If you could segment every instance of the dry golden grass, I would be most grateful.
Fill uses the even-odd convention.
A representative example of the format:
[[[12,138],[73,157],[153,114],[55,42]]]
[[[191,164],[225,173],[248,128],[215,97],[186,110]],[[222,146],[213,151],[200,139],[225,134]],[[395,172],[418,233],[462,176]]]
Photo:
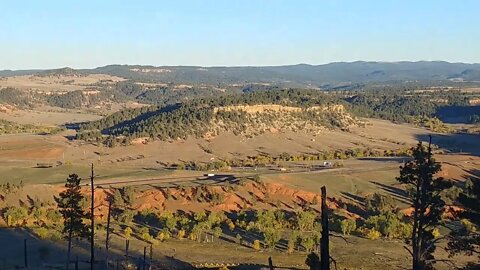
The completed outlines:
[[[0,78],[0,88],[11,87],[26,90],[34,90],[44,92],[70,91],[87,89],[96,83],[103,82],[113,83],[124,80],[123,78],[102,74],[89,74],[91,75],[80,76],[66,75],[44,76],[28,75]]]

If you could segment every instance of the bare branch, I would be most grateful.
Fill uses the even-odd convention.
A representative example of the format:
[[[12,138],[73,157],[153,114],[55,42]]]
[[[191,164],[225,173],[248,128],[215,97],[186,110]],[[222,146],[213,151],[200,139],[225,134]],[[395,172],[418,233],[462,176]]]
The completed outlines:
[[[413,255],[413,253],[408,247],[404,246],[404,250],[405,249],[409,252],[412,257]]]
[[[335,259],[333,257],[329,256],[330,260],[334,263],[335,270],[339,269],[337,267],[337,263]]]
[[[456,267],[455,263],[451,260],[443,259],[432,259],[428,260],[425,260],[425,262],[431,262],[436,263],[438,262],[443,263],[451,267]]]
[[[444,236],[440,237],[439,237],[433,240],[428,247],[424,249],[424,252],[420,255],[424,256],[423,255],[429,252],[427,251],[434,245],[441,240],[446,239],[446,237]]]
[[[353,244],[353,242],[348,241],[344,236],[336,234],[329,234],[329,236],[336,237],[343,239],[347,244]]]

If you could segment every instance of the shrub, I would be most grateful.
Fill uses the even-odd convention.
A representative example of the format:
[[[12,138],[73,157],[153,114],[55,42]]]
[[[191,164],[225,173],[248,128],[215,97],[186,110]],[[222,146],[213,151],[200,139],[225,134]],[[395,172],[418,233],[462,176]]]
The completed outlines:
[[[395,204],[395,200],[393,197],[389,196],[381,195],[383,194],[374,193],[373,195],[366,198],[366,208],[369,213],[373,215],[376,215],[384,213],[393,211],[396,207]]]
[[[287,246],[287,253],[289,254],[293,253],[294,250],[297,245],[297,243],[299,239],[299,235],[297,231],[292,231],[289,238]]]
[[[467,232],[476,232],[477,230],[477,228],[470,220],[466,219],[462,219],[461,222],[462,225]]]
[[[365,223],[366,227],[370,229],[374,229],[380,232],[384,236],[391,238],[407,238],[411,236],[411,225],[403,223],[401,219],[395,214],[391,212],[386,212],[383,214],[374,216],[370,216]]]
[[[365,231],[367,232],[366,233],[365,237],[371,240],[375,240],[380,238],[381,237],[381,233],[375,229],[369,229]]]
[[[356,230],[356,221],[351,219],[344,219],[340,221],[340,228],[343,234],[346,235],[350,235],[351,233],[352,232]]]
[[[131,235],[133,231],[130,227],[126,227],[123,232],[124,236],[126,239],[130,239],[131,237]]]
[[[11,206],[5,210],[4,215],[5,218],[8,226],[14,226],[24,222],[25,220],[28,216],[28,211],[25,207],[21,207]]]
[[[125,205],[124,199],[123,199],[121,191],[119,189],[115,189],[115,190],[113,194],[113,205],[118,208],[123,208]]]
[[[275,248],[277,242],[281,239],[281,235],[279,230],[272,228],[268,228],[270,229],[265,230],[263,234],[264,234],[264,238],[266,246],[270,249],[271,249]]]
[[[126,209],[120,214],[119,214],[117,218],[119,222],[126,224],[128,224],[132,223],[133,219],[135,215],[134,211],[130,210],[131,209]]]
[[[215,227],[214,229],[214,233],[213,231],[215,237],[218,238],[221,236],[222,232],[222,231],[221,227]]]
[[[224,195],[219,193],[215,193],[211,194],[211,204],[214,205],[218,205],[222,203],[223,203],[224,199]]]
[[[307,253],[311,252],[315,245],[315,241],[313,237],[311,236],[305,235],[307,236],[303,236],[301,239],[302,246],[306,249]]]
[[[235,225],[233,221],[229,219],[226,221],[226,222],[228,226],[230,231],[233,232],[235,228]]]
[[[434,228],[432,231],[432,235],[434,238],[438,238],[442,235],[441,234],[438,228]]]
[[[59,241],[63,240],[63,236],[61,232],[57,230],[49,230],[48,238],[53,241]]]
[[[412,224],[408,223],[401,223],[399,229],[399,231],[398,238],[407,239],[408,239],[412,236],[413,228]]]
[[[136,191],[134,187],[132,186],[127,186],[122,188],[121,192],[126,205],[127,205],[130,207],[132,207],[134,205],[136,197]]]
[[[183,239],[184,238],[186,234],[185,230],[179,230],[177,234],[177,238],[179,239]]]
[[[34,233],[41,239],[44,240],[48,238],[49,234],[49,230],[47,228],[43,227],[39,227],[39,228],[34,229]]]
[[[462,192],[462,189],[456,186],[453,186],[449,188],[442,191],[442,194],[447,204],[451,204],[457,200],[459,196]]]
[[[199,211],[194,214],[194,220],[198,222],[201,222],[206,220],[207,216],[205,212],[206,211]]]
[[[150,232],[145,232],[140,235],[141,239],[147,242],[151,242],[153,239],[153,237],[148,233]]]
[[[254,250],[259,251],[261,248],[261,244],[259,240],[257,239],[253,241],[253,246],[252,246]]]
[[[42,218],[45,214],[45,213],[44,209],[38,206],[34,206],[31,211],[31,215],[34,217],[36,222],[40,222]]]
[[[235,238],[237,239],[235,240],[237,244],[241,244],[242,238],[243,237],[239,234],[236,234]]]
[[[151,241],[154,238],[150,235],[149,230],[147,227],[141,227],[138,232],[140,236],[141,239],[147,242]]]
[[[158,223],[158,217],[154,211],[152,210],[154,209],[144,209],[138,213],[134,218],[135,218],[135,220],[142,222],[148,225],[150,225]]]
[[[296,214],[296,225],[300,231],[312,231],[315,225],[315,221],[317,217],[316,213],[312,211],[301,211]]]
[[[158,232],[156,239],[158,239],[160,241],[164,241],[170,239],[171,235],[169,231],[164,229],[164,230]]]
[[[62,215],[58,210],[54,209],[49,209],[46,213],[46,218],[50,221],[54,223],[59,223],[61,221],[62,217]]]

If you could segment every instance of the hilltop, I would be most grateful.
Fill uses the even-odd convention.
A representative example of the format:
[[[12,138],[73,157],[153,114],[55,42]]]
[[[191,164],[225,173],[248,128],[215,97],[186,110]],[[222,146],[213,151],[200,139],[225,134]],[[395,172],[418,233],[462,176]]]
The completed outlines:
[[[185,139],[190,136],[201,137],[208,137],[215,136],[223,132],[232,132],[236,135],[243,135],[249,137],[267,132],[273,132],[281,130],[302,131],[309,133],[317,133],[322,129],[331,129],[335,128],[346,129],[357,122],[348,112],[340,99],[315,91],[284,90],[286,91],[268,91],[239,95],[228,95],[215,98],[199,99],[167,106],[153,106],[136,109],[125,110],[111,115],[100,120],[84,124],[76,137],[80,139],[111,142],[124,137],[127,144],[132,139],[145,137],[154,139],[167,140]]]

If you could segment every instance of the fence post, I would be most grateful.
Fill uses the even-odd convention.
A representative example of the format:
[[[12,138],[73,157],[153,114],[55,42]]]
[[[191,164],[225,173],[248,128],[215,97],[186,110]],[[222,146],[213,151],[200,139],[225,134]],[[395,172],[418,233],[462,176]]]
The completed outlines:
[[[129,241],[130,240],[126,239],[125,248],[125,256],[128,261],[129,242]]]
[[[146,268],[146,251],[147,247],[145,245],[143,255],[143,270],[147,269]]]
[[[24,264],[25,268],[28,268],[27,251],[27,239],[24,239]]]
[[[151,244],[150,247],[150,258],[149,258],[151,262],[153,259],[153,244]]]
[[[270,270],[274,270],[273,262],[271,257],[268,258],[269,268]]]

